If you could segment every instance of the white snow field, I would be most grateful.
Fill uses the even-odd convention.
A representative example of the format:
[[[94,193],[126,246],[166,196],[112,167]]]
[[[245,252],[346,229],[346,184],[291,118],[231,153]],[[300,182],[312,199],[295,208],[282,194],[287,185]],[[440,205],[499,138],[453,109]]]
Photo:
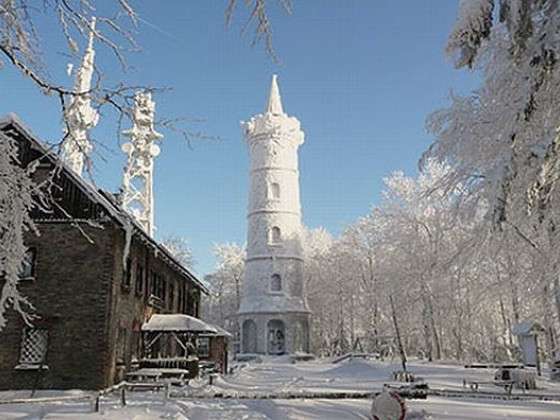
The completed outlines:
[[[0,392],[0,419],[125,419],[136,420],[161,418],[198,420],[217,419],[245,420],[262,419],[280,420],[289,419],[319,419],[323,420],[368,419],[371,401],[367,399],[319,399],[293,398],[297,394],[340,392],[372,392],[380,389],[384,383],[388,383],[391,372],[397,369],[397,364],[358,360],[335,364],[325,360],[292,364],[285,358],[266,358],[263,363],[251,363],[233,375],[218,378],[215,384],[211,386],[201,381],[172,394],[171,399],[166,399],[164,392],[127,392],[127,406],[121,407],[117,394],[103,399],[99,413],[94,413],[92,401],[85,400],[62,400],[54,402],[7,403],[18,398],[29,398],[29,391],[16,391]],[[560,419],[560,401],[541,401],[537,399],[507,400],[500,398],[435,397],[429,396],[427,400],[406,400],[408,411],[414,414],[424,413],[426,419],[521,419],[525,420],[550,419]],[[493,369],[469,369],[449,364],[432,364],[417,362],[410,364],[410,370],[419,376],[423,377],[432,389],[464,390],[462,383],[463,378],[482,381],[491,380]],[[93,394],[82,391],[39,391],[35,398],[62,397],[86,397]],[[550,395],[560,400],[560,385],[545,380],[539,380],[539,390],[530,394]],[[503,390],[492,385],[481,386],[481,392],[488,391],[498,395],[505,394]],[[292,398],[270,399],[271,394],[278,396],[286,395]],[[513,395],[525,395],[519,390],[514,390]],[[217,392],[222,398],[213,397]]]

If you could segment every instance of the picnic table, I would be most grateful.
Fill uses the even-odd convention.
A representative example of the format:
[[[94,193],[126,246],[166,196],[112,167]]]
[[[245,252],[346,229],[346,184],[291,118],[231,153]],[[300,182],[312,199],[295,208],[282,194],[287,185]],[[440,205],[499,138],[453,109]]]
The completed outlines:
[[[135,371],[129,372],[126,375],[127,380],[131,382],[140,382],[157,384],[159,383],[163,384],[168,383],[181,386],[185,385],[188,381],[187,377],[189,373],[188,369],[170,368],[142,368]]]
[[[200,372],[204,375],[214,373],[217,371],[215,362],[209,361],[201,361],[199,362],[199,366]]]
[[[478,391],[480,385],[492,385],[500,387],[503,387],[507,394],[511,395],[514,383],[515,382],[511,380],[507,380],[497,381],[499,380],[491,381],[480,381],[463,379],[463,387],[470,387],[470,389],[474,391]]]

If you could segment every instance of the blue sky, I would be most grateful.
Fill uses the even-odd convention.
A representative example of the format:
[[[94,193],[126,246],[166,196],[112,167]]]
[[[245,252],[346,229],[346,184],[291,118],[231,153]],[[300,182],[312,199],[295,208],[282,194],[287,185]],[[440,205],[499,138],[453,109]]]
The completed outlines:
[[[383,177],[398,169],[414,174],[420,156],[432,140],[424,129],[427,114],[447,104],[450,89],[463,94],[477,87],[477,74],[455,70],[442,51],[457,10],[457,1],[375,0],[293,0],[293,15],[287,15],[274,0],[270,0],[275,49],[282,63],[274,64],[260,45],[251,48],[252,33],[239,35],[246,18],[241,0],[233,25],[227,31],[224,26],[225,1],[169,1],[164,2],[138,0],[134,2],[143,21],[138,29],[137,40],[143,51],[128,55],[132,69],[123,73],[109,52],[99,47],[96,59],[109,81],[125,80],[129,84],[168,86],[174,90],[156,96],[156,114],[161,117],[183,117],[205,120],[188,126],[191,130],[219,137],[221,141],[194,141],[191,149],[177,133],[165,132],[161,154],[156,161],[155,186],[157,236],[173,234],[186,237],[193,249],[199,275],[207,273],[213,268],[212,243],[245,241],[248,170],[248,156],[238,123],[263,110],[272,74],[277,73],[285,111],[300,119],[307,140],[300,150],[300,171],[304,223],[310,227],[323,226],[334,234],[340,233],[345,226],[366,213],[379,200]],[[56,98],[41,95],[31,83],[9,68],[0,69],[0,114],[16,112],[38,136],[49,142],[61,137],[60,113]],[[105,145],[95,155],[95,181],[101,187],[115,191],[120,185],[124,160],[116,135],[115,117],[107,112],[92,134]],[[46,61],[53,77],[63,83],[72,84],[64,72],[70,59],[63,55],[64,43],[49,20],[39,17],[43,48],[48,52]],[[99,2],[102,8],[112,2]]]

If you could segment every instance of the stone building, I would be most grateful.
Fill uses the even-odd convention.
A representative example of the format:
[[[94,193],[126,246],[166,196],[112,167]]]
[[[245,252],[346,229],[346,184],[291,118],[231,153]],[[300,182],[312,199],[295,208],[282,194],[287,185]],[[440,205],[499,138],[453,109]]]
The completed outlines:
[[[250,153],[250,181],[248,215],[247,251],[242,299],[238,313],[242,353],[279,354],[309,351],[309,329],[310,315],[305,296],[303,284],[303,256],[301,244],[301,215],[298,162],[298,149],[304,140],[304,134],[297,119],[286,114],[283,109],[276,77],[273,76],[269,98],[264,114],[257,115],[248,122],[242,124]]]
[[[97,189],[71,170],[44,146],[15,116],[10,116],[0,121],[0,141],[5,141],[7,135],[17,141],[22,166],[39,159],[40,163],[33,176],[38,183],[52,177],[52,205],[49,211],[35,209],[33,216],[41,235],[29,234],[26,240],[29,250],[20,283],[21,290],[33,304],[39,317],[31,326],[25,325],[18,315],[11,310],[7,326],[0,334],[0,389],[38,388],[68,388],[99,389],[112,385],[140,354],[140,327],[154,313],[181,313],[198,317],[201,295],[208,292],[204,285],[159,244],[131,217],[119,207],[113,195]]]

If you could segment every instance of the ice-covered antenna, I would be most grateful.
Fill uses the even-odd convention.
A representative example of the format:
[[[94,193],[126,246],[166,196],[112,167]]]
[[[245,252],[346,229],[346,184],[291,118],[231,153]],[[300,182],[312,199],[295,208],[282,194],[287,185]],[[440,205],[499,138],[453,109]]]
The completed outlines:
[[[91,129],[97,124],[99,116],[96,110],[91,107],[91,85],[94,68],[94,62],[95,52],[93,46],[96,20],[94,16],[91,21],[88,44],[83,57],[81,65],[76,74],[75,86],[74,87],[75,94],[65,114],[65,138],[62,145],[62,151],[63,159],[71,169],[79,175],[82,174],[85,159],[89,156],[93,147],[89,139],[88,132]]]
[[[277,81],[277,75],[273,75],[270,90],[269,97],[266,109],[266,112],[278,115],[284,114],[281,98]]]
[[[130,138],[130,142],[123,145],[122,150],[129,156],[124,170],[123,181],[123,189],[121,201],[124,209],[131,214],[149,235],[153,236],[154,226],[153,170],[154,166],[154,159],[159,153],[161,148],[154,142],[164,137],[154,129],[154,120],[155,104],[149,92],[137,92],[135,98],[135,106],[133,112],[133,127],[122,133]]]

